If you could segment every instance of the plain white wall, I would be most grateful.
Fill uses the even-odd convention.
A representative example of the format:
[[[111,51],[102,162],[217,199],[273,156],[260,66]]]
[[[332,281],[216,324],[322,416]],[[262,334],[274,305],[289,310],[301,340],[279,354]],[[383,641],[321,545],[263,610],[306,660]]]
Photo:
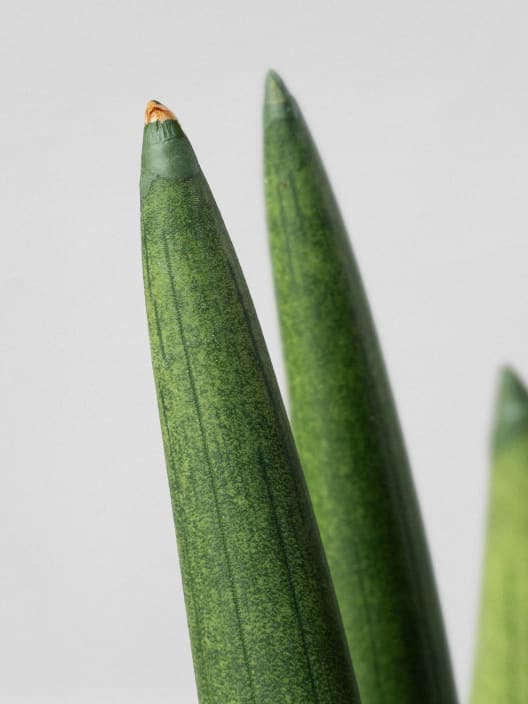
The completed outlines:
[[[264,224],[260,108],[265,70],[276,67],[300,102],[327,165],[345,216],[374,310],[408,444],[432,550],[462,699],[466,699],[470,678],[487,480],[487,435],[498,365],[508,360],[527,376],[528,144],[528,4],[477,0],[422,2],[268,0],[264,3],[145,0],[73,2],[19,0],[3,4],[0,31],[1,156],[0,363],[0,700],[20,704],[117,704],[195,702],[196,698],[149,353],[141,274],[138,187],[143,111],[147,99],[156,98],[173,108],[193,143],[227,223],[253,295],[282,385],[283,375]]]

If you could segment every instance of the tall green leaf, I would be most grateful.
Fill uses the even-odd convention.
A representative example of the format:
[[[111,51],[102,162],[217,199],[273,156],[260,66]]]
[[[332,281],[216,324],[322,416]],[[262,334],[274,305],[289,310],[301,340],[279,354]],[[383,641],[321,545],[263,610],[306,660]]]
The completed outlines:
[[[487,535],[481,599],[479,632],[472,698],[473,704],[495,704],[502,701],[511,704],[523,704],[528,701],[528,391],[512,370],[504,369],[501,376],[497,405],[492,454],[492,463],[487,525]]]
[[[454,704],[456,696],[433,574],[405,449],[368,303],[339,210],[315,146],[297,104],[275,72],[267,77],[264,113],[265,171],[266,199],[274,277],[288,381],[293,430],[334,581],[363,702],[369,704]]]
[[[152,357],[199,697],[202,704],[349,704],[359,701],[345,638],[317,527],[286,417],[252,302],[223,222],[192,149],[173,114],[154,101],[148,105],[142,155],[141,208],[144,278]]]

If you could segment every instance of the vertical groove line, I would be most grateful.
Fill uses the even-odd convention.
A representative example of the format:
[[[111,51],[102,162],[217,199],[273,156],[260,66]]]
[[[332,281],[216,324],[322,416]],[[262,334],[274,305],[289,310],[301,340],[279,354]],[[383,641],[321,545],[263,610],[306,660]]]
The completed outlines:
[[[250,669],[247,648],[243,633],[238,598],[236,593],[231,562],[227,548],[227,540],[214,479],[210,454],[203,423],[194,376],[192,369],[177,293],[174,282],[167,237],[162,234],[162,239],[172,299],[175,311],[190,384],[204,452],[206,458],[215,509],[217,516],[228,573],[235,614],[237,622],[243,658],[248,678],[252,701],[256,704],[254,685]]]
[[[156,329],[159,339],[160,349],[165,365],[168,362],[164,350],[161,327],[158,315],[158,310],[153,292],[149,261],[149,254],[146,237],[142,237],[145,261],[146,275],[146,286],[149,298],[153,305]],[[161,385],[157,383],[156,387],[159,397],[161,414],[162,428],[164,425],[167,440],[170,463],[175,482],[177,482],[177,475],[175,469],[176,463],[174,457],[174,453],[171,435],[167,417],[165,399]],[[192,598],[193,610],[199,638],[198,645],[199,656],[202,663],[205,663],[201,633],[202,629],[199,616],[199,612],[194,598]],[[183,551],[185,555],[189,555],[187,531],[184,520],[179,525],[177,531],[181,538],[183,545]],[[208,676],[208,672],[204,666],[204,681],[207,699],[211,701]],[[189,569],[189,580],[192,594],[194,591],[194,581],[192,571],[193,570]]]
[[[276,405],[275,400],[275,396],[270,385],[270,381],[259,352],[259,348],[248,311],[244,302],[244,297],[240,288],[239,282],[228,256],[226,260],[237,291],[240,306],[251,338],[256,361],[261,370],[271,407],[272,407],[278,429],[282,425]],[[302,616],[299,607],[295,588],[293,585],[293,591],[294,601],[298,624],[300,631],[310,679],[316,702],[320,701],[318,694],[310,656],[308,649]],[[291,567],[285,545],[280,524],[277,519],[277,527],[285,564],[291,584],[294,585]],[[277,516],[274,495],[270,491],[270,499],[274,516]],[[269,480],[266,469],[264,467],[264,478],[267,488],[269,487]]]

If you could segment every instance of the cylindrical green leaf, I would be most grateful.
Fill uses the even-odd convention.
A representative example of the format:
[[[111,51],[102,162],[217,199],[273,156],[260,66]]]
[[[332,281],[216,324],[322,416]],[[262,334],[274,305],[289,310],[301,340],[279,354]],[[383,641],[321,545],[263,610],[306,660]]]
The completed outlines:
[[[492,463],[487,525],[487,537],[484,564],[479,629],[472,697],[473,704],[495,704],[502,701],[511,704],[525,704],[528,700],[528,392],[519,379],[511,370],[506,369],[502,372],[498,398],[493,442]]]
[[[438,599],[422,524],[401,433],[365,292],[339,211],[317,150],[297,105],[278,76],[272,71],[267,78],[264,114],[266,201],[273,267],[291,405],[292,426],[332,574],[362,698],[363,704],[454,704],[456,696]]]
[[[176,120],[164,107],[151,108],[160,117],[145,126],[142,160],[141,207],[144,278],[152,356],[194,662],[201,704],[352,704],[359,701],[341,620],[314,516],[280,396],[250,296],[219,211],[189,143]]]

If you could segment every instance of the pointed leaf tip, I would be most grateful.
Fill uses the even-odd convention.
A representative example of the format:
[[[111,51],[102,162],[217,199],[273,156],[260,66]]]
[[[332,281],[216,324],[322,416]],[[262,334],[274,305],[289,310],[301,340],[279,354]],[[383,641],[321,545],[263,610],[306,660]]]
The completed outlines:
[[[264,100],[264,125],[267,126],[272,120],[285,118],[294,116],[299,117],[300,113],[295,100],[289,92],[284,82],[278,74],[271,69],[266,76]]]
[[[147,104],[145,112],[145,124],[149,124],[157,121],[162,122],[168,120],[175,120],[177,119],[171,110],[158,101],[154,100],[150,100]]]
[[[504,443],[509,441],[523,427],[528,428],[528,391],[518,375],[509,367],[503,367],[500,373],[496,405],[496,414],[494,436],[494,450],[499,449]]]
[[[287,103],[289,100],[289,94],[284,82],[275,70],[271,70],[267,73],[265,85],[265,103],[270,104],[274,104]]]

